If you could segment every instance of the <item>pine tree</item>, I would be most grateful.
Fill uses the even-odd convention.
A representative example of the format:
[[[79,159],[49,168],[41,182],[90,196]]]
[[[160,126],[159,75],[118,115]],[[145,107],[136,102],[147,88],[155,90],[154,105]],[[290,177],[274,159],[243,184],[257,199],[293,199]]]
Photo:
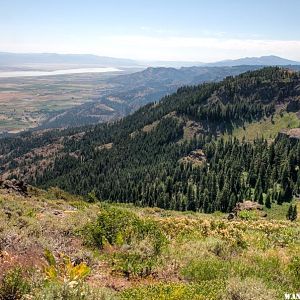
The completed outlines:
[[[194,186],[191,184],[188,185],[187,196],[187,208],[185,209],[195,211],[196,209],[195,197]]]
[[[278,194],[277,192],[276,200],[278,205],[282,205],[283,201],[284,203],[283,192],[279,192]]]
[[[264,205],[263,193],[262,192],[259,196],[258,203],[262,205]]]
[[[289,181],[285,187],[283,195],[283,201],[287,201],[287,202],[291,200],[293,196],[293,191],[291,187],[291,183],[290,185]]]
[[[229,203],[227,212],[231,212],[235,206],[237,202],[237,199],[235,194],[233,193],[232,193],[229,200]]]
[[[286,217],[288,220],[292,220],[292,216],[294,211],[293,206],[292,204],[291,204],[288,209],[288,211]]]
[[[297,205],[295,205],[292,212],[291,217],[291,221],[295,221],[297,218]]]
[[[271,197],[269,193],[268,192],[266,198],[265,202],[265,206],[270,209],[271,207]]]

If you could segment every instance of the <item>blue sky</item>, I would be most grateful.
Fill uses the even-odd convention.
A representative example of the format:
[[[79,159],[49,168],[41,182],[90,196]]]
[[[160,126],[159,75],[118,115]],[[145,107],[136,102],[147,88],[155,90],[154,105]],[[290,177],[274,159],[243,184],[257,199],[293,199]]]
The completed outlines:
[[[300,35],[299,24],[300,0],[198,0],[173,1],[167,0],[156,0],[148,1],[126,0],[122,1],[110,0],[1,0],[0,23],[0,34],[1,38],[0,51],[25,52],[91,53],[101,55],[149,60],[171,60],[210,61],[233,58],[274,54],[300,61]]]

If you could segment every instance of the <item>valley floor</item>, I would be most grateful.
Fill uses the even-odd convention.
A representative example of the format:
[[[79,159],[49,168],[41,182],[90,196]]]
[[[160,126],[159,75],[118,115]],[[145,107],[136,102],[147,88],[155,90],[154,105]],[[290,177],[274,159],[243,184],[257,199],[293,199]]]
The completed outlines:
[[[31,188],[28,196],[23,196],[7,190],[0,190],[0,294],[0,299],[175,299],[284,299],[284,293],[295,293],[300,291],[300,223],[284,220],[289,204],[279,206],[273,205],[271,210],[266,210],[268,216],[264,218],[253,212],[241,212],[239,216],[231,221],[227,220],[227,215],[219,213],[208,215],[197,213],[168,211],[156,208],[140,208],[129,205],[110,204],[96,201],[93,193],[86,199],[71,195],[55,188],[45,191]],[[4,298],[14,293],[15,298]]]

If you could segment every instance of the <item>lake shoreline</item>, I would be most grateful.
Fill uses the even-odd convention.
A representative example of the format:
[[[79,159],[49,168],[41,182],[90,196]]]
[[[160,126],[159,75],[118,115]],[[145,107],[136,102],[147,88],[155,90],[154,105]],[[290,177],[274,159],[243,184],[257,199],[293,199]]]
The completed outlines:
[[[50,76],[64,75],[73,74],[94,73],[105,73],[118,72],[122,72],[122,70],[117,68],[111,67],[103,67],[99,68],[95,67],[96,68],[81,68],[65,69],[50,71],[8,71],[0,72],[0,78],[6,78],[27,77],[31,77]]]

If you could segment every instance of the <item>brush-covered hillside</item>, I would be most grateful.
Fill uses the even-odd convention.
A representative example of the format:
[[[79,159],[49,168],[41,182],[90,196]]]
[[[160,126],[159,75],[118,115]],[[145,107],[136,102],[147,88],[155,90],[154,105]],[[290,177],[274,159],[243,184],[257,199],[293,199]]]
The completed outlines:
[[[58,186],[72,193],[84,195],[92,192],[97,198],[114,202],[127,202],[142,206],[155,206],[166,209],[189,210],[210,213],[215,211],[230,212],[236,204],[246,199],[253,200],[267,207],[291,201],[300,191],[300,144],[297,137],[291,138],[288,133],[277,133],[299,126],[300,94],[300,74],[289,70],[278,68],[265,68],[257,71],[247,72],[235,77],[229,77],[218,83],[209,83],[196,86],[180,88],[176,93],[164,98],[159,102],[147,105],[132,115],[114,123],[74,129],[22,134],[18,137],[0,140],[1,162],[3,177],[18,177],[42,187]]]
[[[300,246],[300,230],[299,221],[289,221],[285,219],[291,204],[273,205],[272,209],[246,211],[241,209],[233,220],[227,220],[227,215],[219,213],[207,214],[188,212],[183,213],[155,208],[140,208],[124,204],[112,204],[98,201],[93,193],[83,197],[71,195],[56,188],[52,188],[46,191],[24,186],[17,182],[5,182],[1,184],[0,195],[0,299],[65,300],[138,300],[151,299],[156,300],[167,299],[179,300],[190,299],[207,300],[226,299],[261,300],[282,299],[285,293],[299,290]]]

